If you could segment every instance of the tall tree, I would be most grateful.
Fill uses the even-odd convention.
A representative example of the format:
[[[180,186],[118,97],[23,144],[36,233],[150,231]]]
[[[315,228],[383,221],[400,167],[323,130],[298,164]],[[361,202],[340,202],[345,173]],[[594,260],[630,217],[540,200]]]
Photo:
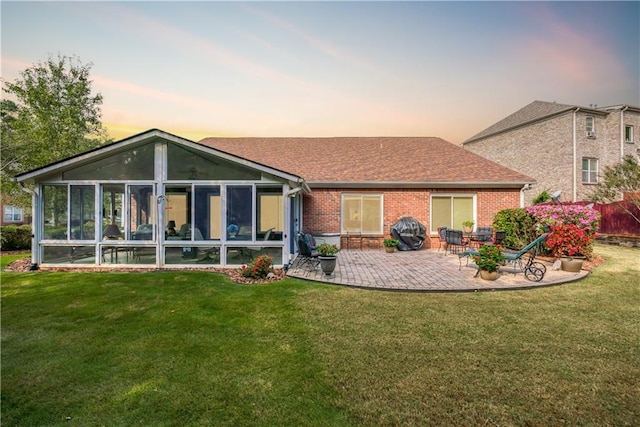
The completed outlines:
[[[595,188],[591,193],[589,197],[592,201],[604,203],[616,203],[627,213],[640,223],[640,216],[636,213],[640,211],[640,165],[634,156],[628,155],[623,158],[622,162],[615,165],[605,167],[603,179]],[[621,194],[626,194],[626,201],[635,206],[635,210],[629,208],[626,204],[621,202]]]
[[[15,175],[73,155],[99,145],[107,141],[107,134],[101,122],[101,106],[103,99],[101,94],[92,94],[90,76],[91,64],[84,64],[75,56],[69,57],[59,54],[57,58],[50,57],[47,61],[37,63],[20,73],[20,77],[13,82],[5,82],[3,88],[15,101],[2,102],[2,148],[3,154],[1,174],[4,203],[9,200],[20,205],[27,205],[26,199],[11,178]]]

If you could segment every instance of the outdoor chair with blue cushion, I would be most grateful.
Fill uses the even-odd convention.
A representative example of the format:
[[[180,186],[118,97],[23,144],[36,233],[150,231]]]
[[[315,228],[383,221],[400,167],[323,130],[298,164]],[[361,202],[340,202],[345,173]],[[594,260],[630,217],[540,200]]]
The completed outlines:
[[[541,246],[548,236],[548,233],[544,233],[519,251],[508,250],[502,251],[506,259],[506,263],[510,263],[514,268],[514,274],[522,270],[528,280],[536,282],[541,281],[546,273],[546,268],[544,264],[534,261],[540,250]],[[461,269],[461,261],[463,257],[467,257],[467,263],[469,258],[479,254],[477,250],[473,249],[468,249],[459,254],[460,266]]]
[[[463,232],[461,230],[447,229],[445,233],[445,238],[447,245],[447,251],[444,252],[446,256],[446,252],[459,254],[460,252],[464,252],[469,243],[468,239],[464,238]]]
[[[449,227],[438,227],[437,229],[438,235],[439,243],[438,252],[444,243],[445,245],[446,243],[446,231]],[[446,246],[445,248],[445,253],[446,251]]]

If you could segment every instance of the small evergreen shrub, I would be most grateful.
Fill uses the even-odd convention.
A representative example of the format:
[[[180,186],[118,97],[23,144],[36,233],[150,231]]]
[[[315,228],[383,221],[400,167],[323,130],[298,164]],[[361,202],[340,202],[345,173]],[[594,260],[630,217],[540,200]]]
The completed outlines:
[[[0,227],[0,249],[4,251],[15,250],[29,250],[31,247],[31,241],[32,231],[30,225],[22,225],[18,226],[14,225],[8,225]]]
[[[521,248],[527,245],[537,237],[536,232],[536,220],[534,216],[529,213],[523,208],[513,208],[499,211],[494,217],[493,226],[495,230],[505,230],[506,236],[502,244],[508,247]]]

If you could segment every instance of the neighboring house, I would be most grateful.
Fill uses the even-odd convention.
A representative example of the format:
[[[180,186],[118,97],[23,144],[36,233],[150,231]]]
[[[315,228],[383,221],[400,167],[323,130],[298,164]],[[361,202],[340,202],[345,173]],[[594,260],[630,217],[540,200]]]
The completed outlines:
[[[23,208],[15,206],[7,205],[0,205],[2,213],[1,225],[20,225],[28,223],[29,218],[25,214]]]
[[[358,244],[376,246],[389,234],[390,228],[400,217],[412,216],[427,226],[431,237],[436,240],[436,228],[440,226],[461,227],[461,222],[472,218],[478,225],[490,224],[496,211],[521,205],[523,189],[534,183],[532,179],[438,138],[208,138],[198,143],[158,130],[151,130],[17,176],[17,181],[34,184],[33,206],[35,243],[32,252],[33,262],[43,266],[120,266],[162,268],[242,265],[261,253],[273,256],[275,265],[286,265],[296,254],[295,234],[300,231],[341,236],[343,240],[355,236]]]
[[[640,150],[637,133],[640,129],[640,108],[627,105],[600,108],[596,106],[586,107],[549,102],[535,101],[465,141],[464,148],[534,178],[538,183],[524,196],[527,205],[544,190],[551,192],[560,190],[562,201],[581,201],[587,198],[593,185],[597,184],[605,167],[618,164],[625,155],[639,156]]]

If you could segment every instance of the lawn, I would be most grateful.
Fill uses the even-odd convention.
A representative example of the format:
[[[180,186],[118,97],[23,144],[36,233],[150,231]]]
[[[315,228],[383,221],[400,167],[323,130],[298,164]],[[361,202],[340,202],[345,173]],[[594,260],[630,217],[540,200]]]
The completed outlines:
[[[447,294],[390,293],[334,287],[288,279],[271,285],[235,285],[225,276],[202,272],[104,273],[2,273],[2,425],[290,425],[295,426],[406,425],[635,425],[640,417],[640,250],[599,245],[596,251],[608,260],[585,280],[561,286],[524,291]]]

